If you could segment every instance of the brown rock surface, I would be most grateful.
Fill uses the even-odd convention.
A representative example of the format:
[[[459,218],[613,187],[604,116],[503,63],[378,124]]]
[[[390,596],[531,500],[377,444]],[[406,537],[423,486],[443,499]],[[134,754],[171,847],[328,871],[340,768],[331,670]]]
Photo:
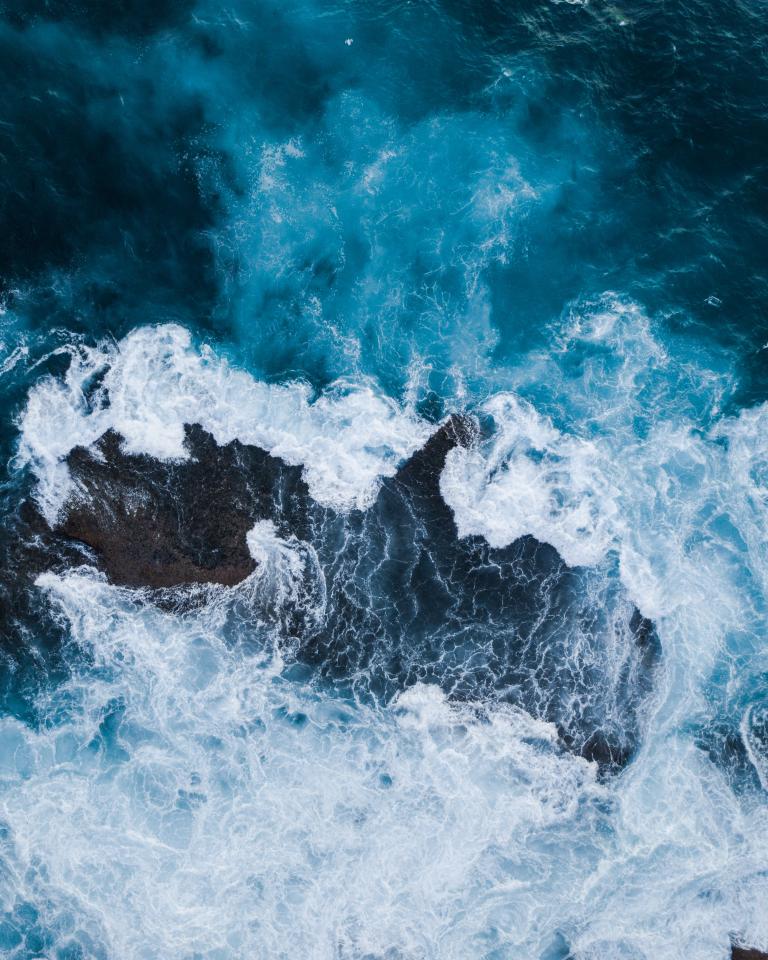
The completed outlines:
[[[198,426],[186,426],[186,443],[191,458],[180,462],[167,462],[122,452],[120,436],[112,431],[104,435],[94,449],[75,448],[67,460],[77,490],[67,503],[55,531],[90,548],[113,583],[134,587],[167,588],[183,584],[214,583],[231,586],[245,579],[256,567],[247,546],[246,534],[258,519],[276,518],[280,526],[295,529],[304,526],[308,495],[300,468],[290,467],[262,450],[235,442],[220,446]]]

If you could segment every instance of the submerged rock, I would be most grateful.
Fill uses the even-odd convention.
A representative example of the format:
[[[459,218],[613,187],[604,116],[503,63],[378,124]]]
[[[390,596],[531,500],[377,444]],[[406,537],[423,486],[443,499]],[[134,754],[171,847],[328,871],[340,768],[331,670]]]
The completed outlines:
[[[459,538],[453,514],[440,494],[440,477],[448,451],[458,443],[470,443],[476,431],[473,421],[455,417],[403,466],[394,478],[384,481],[375,504],[363,513],[327,519],[317,546],[328,583],[328,615],[321,629],[303,640],[301,655],[318,670],[362,695],[372,691],[385,700],[416,682],[437,683],[452,697],[470,701],[514,703],[558,727],[563,744],[608,769],[624,765],[638,744],[643,702],[650,689],[659,647],[655,629],[624,595],[617,579],[600,570],[569,568],[553,547],[526,536],[503,548],[493,548],[480,536]]]
[[[26,484],[20,489],[7,489],[0,494],[0,507],[4,520],[0,530],[0,703],[5,709],[10,705],[16,716],[32,719],[35,714],[35,701],[40,683],[63,674],[62,654],[67,636],[67,627],[48,604],[42,604],[34,581],[44,571],[72,568],[89,560],[83,545],[63,539],[52,532],[29,496],[22,495],[29,492]]]
[[[371,508],[341,514],[312,500],[301,471],[260,449],[234,441],[221,447],[198,426],[186,426],[187,461],[169,462],[123,452],[119,435],[109,432],[91,449],[75,448],[66,460],[75,486],[54,532],[64,543],[84,550],[115,584],[153,589],[164,604],[171,588],[192,584],[236,585],[259,569],[252,592],[260,604],[254,615],[270,622],[298,664],[355,696],[387,701],[416,682],[436,683],[451,697],[481,703],[510,702],[557,726],[563,745],[609,769],[623,766],[635,748],[659,647],[655,631],[624,595],[616,577],[602,570],[568,568],[554,548],[527,536],[504,548],[493,548],[479,536],[459,538],[453,514],[441,496],[439,482],[448,452],[458,444],[469,445],[478,432],[475,420],[451,416],[381,489]],[[267,536],[253,557],[246,537],[252,529]]]

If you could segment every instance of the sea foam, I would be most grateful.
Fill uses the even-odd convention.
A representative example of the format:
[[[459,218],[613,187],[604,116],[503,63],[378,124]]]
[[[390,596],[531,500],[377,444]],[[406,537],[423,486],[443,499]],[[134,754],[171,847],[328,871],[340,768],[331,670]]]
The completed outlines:
[[[610,784],[599,784],[595,766],[561,751],[554,729],[510,707],[449,703],[437,689],[419,683],[386,707],[353,703],[290,678],[268,627],[291,604],[322,611],[323,585],[309,547],[262,522],[247,537],[258,569],[234,590],[217,589],[215,602],[174,613],[157,609],[87,570],[42,575],[37,586],[68,626],[73,642],[70,680],[41,701],[37,730],[6,717],[0,728],[5,910],[35,903],[37,934],[58,945],[87,944],[92,956],[241,957],[395,958],[558,957],[567,947],[578,960],[664,956],[676,960],[722,960],[732,933],[766,943],[766,806],[754,789],[735,793],[729,772],[711,761],[695,739],[716,702],[741,736],[759,782],[766,772],[763,745],[739,681],[720,686],[712,679],[735,664],[750,677],[765,663],[754,646],[765,614],[752,583],[764,560],[763,407],[735,419],[718,415],[725,382],[661,349],[638,309],[609,299],[569,320],[550,359],[527,356],[505,390],[477,409],[491,428],[479,447],[451,452],[441,485],[462,533],[478,532],[498,546],[527,531],[554,544],[572,564],[595,564],[595,583],[611,576],[610,553],[633,600],[655,616],[664,655],[639,752],[624,773]],[[66,453],[76,443],[91,443],[109,426],[121,431],[128,447],[166,458],[184,457],[182,424],[199,419],[222,443],[236,435],[303,464],[314,496],[346,507],[369,502],[377,484],[432,428],[370,387],[347,387],[314,399],[306,387],[264,385],[200,348],[177,326],[138,330],[118,346],[76,352],[67,376],[35,387],[23,417],[22,456],[38,471],[43,499],[53,511],[66,494]],[[714,425],[699,430],[689,401],[697,389]],[[349,477],[342,466],[359,454],[363,468]],[[577,376],[569,376],[563,353],[576,360]]]
[[[317,397],[306,383],[275,385],[262,382],[230,364],[207,347],[194,348],[190,333],[178,325],[138,328],[121,341],[73,351],[71,364],[63,379],[48,378],[34,387],[21,418],[20,463],[31,463],[39,479],[38,498],[48,520],[53,521],[71,489],[65,457],[77,445],[89,446],[109,428],[121,433],[126,452],[147,454],[162,459],[185,459],[184,423],[199,423],[221,444],[236,440],[261,447],[291,464],[302,464],[311,493],[319,502],[341,509],[362,508],[372,502],[379,478],[393,475],[399,463],[424,443],[433,428],[367,384],[337,383]]]
[[[529,404],[512,394],[500,394],[482,405],[481,412],[492,418],[495,428],[492,438],[483,448],[456,448],[449,453],[441,479],[441,494],[453,511],[460,535],[480,534],[494,547],[502,547],[527,534],[554,546],[569,565],[593,565],[601,560],[615,539],[612,523],[618,512],[615,492],[600,467],[601,454],[596,444],[563,434]]]
[[[136,603],[130,591],[111,586],[90,570],[41,576],[39,586],[70,628],[78,663],[69,680],[40,703],[42,723],[36,731],[8,717],[0,721],[0,790],[4,828],[2,906],[15,912],[14,928],[59,950],[81,950],[94,957],[242,958],[334,958],[405,957],[423,960],[461,960],[469,956],[549,957],[567,943],[578,958],[654,956],[718,960],[737,925],[756,936],[762,930],[755,905],[768,891],[761,871],[768,833],[765,809],[754,805],[746,817],[721,774],[684,740],[669,741],[663,753],[644,754],[617,786],[598,784],[595,766],[559,750],[555,729],[513,708],[449,703],[435,687],[417,684],[384,709],[354,704],[287,680],[273,650],[223,639],[223,608],[214,604],[181,616]]]
[[[41,577],[40,586],[71,625],[73,639],[92,667],[78,670],[46,707],[56,723],[34,732],[8,718],[1,720],[3,817],[14,843],[5,849],[5,899],[47,904],[39,920],[59,946],[91,941],[107,956],[220,957],[335,957],[392,956],[458,958],[484,953],[491,944],[547,944],[551,933],[537,920],[540,877],[550,875],[553,901],[565,906],[580,883],[577,866],[558,868],[552,837],[594,859],[600,851],[587,835],[604,816],[594,766],[559,751],[555,729],[508,708],[486,715],[474,704],[450,705],[436,688],[415,686],[387,709],[365,709],[284,681],[265,656],[222,643],[218,609],[182,617],[135,605],[129,594],[86,572]]]

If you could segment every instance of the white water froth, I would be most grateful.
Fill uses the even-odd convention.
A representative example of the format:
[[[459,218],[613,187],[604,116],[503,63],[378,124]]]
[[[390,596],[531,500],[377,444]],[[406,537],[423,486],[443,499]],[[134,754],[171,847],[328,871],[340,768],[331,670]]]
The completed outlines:
[[[33,388],[21,420],[20,463],[31,463],[39,479],[38,497],[47,518],[52,522],[72,489],[64,458],[76,445],[90,446],[110,427],[123,435],[125,452],[147,454],[162,459],[185,459],[184,423],[198,423],[222,445],[235,439],[264,448],[293,465],[301,464],[312,494],[318,501],[342,509],[363,508],[373,500],[380,477],[393,475],[399,463],[425,442],[432,428],[365,384],[339,384],[315,398],[307,383],[272,385],[258,381],[244,371],[236,369],[206,346],[195,350],[189,332],[176,324],[138,328],[117,344],[103,344],[93,349],[72,350],[72,365],[63,379],[48,378]],[[87,400],[88,386],[101,374],[104,378]]]
[[[440,484],[442,496],[453,511],[460,536],[479,533],[494,547],[502,547],[527,534],[554,545],[569,566],[591,565],[600,561],[614,540],[613,524],[618,512],[615,493],[599,467],[600,453],[595,444],[562,434],[530,404],[511,394],[500,394],[483,404],[482,412],[492,417],[496,428],[491,442],[484,448],[456,448],[449,453]]]
[[[50,706],[58,721],[36,733],[9,718],[0,722],[2,815],[14,839],[2,888],[4,907],[21,898],[49,904],[50,923],[67,914],[73,938],[88,936],[120,958],[150,957],[261,958],[464,957],[481,955],[494,944],[547,943],[551,933],[537,906],[544,874],[555,904],[566,905],[579,875],[575,864],[555,867],[552,837],[596,857],[588,832],[603,817],[594,767],[580,759],[559,753],[554,729],[510,708],[479,718],[471,706],[450,706],[435,688],[416,686],[388,709],[372,710],[317,696],[282,679],[268,657],[248,656],[220,641],[216,610],[182,618],[133,605],[128,594],[85,572],[43,576],[39,583],[70,623],[73,637],[93,663],[90,672],[74,675]],[[120,717],[105,734],[105,716]]]
[[[36,732],[9,717],[0,721],[0,811],[6,831],[0,850],[0,910],[34,902],[57,947],[91,944],[89,956],[273,960],[311,957],[320,960],[464,960],[468,957],[552,958],[564,940],[578,960],[668,957],[672,960],[724,960],[730,931],[768,934],[759,906],[767,894],[768,817],[763,806],[743,811],[720,774],[689,743],[672,739],[647,767],[631,768],[619,782],[601,786],[593,765],[558,750],[555,729],[509,707],[486,712],[472,704],[449,704],[435,687],[415,685],[388,708],[371,709],[318,695],[282,677],[280,659],[223,641],[221,605],[178,616],[137,604],[131,595],[86,570],[39,579],[85,658],[62,688],[40,705],[45,721]]]
[[[745,690],[768,666],[764,636],[768,530],[768,404],[727,419],[720,414],[733,377],[661,342],[638,306],[609,297],[574,311],[547,352],[529,355],[507,375],[507,388],[485,405],[497,429],[479,449],[451,453],[442,483],[462,533],[478,531],[498,545],[526,531],[554,544],[571,563],[598,563],[614,549],[627,592],[658,627],[664,655],[640,753],[620,778],[600,786],[590,765],[557,752],[550,729],[511,709],[491,714],[447,703],[436,690],[417,686],[389,709],[373,710],[319,697],[283,676],[274,653],[250,654],[222,640],[229,592],[203,610],[178,617],[136,604],[129,594],[84,573],[40,580],[93,667],[78,667],[58,698],[42,708],[53,720],[37,732],[6,718],[0,729],[0,812],[9,829],[1,889],[8,908],[21,897],[48,904],[51,924],[105,945],[111,957],[315,957],[321,960],[463,960],[469,957],[555,960],[563,942],[577,960],[726,960],[730,935],[768,947],[768,808],[757,790],[737,796],[724,773],[697,744],[697,727],[719,709],[734,719],[759,780],[767,769]],[[260,525],[248,538],[260,568],[235,591],[273,597],[275,609],[295,601],[314,567],[306,545],[277,538],[273,528]],[[77,391],[63,386],[61,407],[41,403],[51,381],[29,400],[24,440],[42,478],[65,454],[40,457],[62,434],[113,416],[109,408],[68,405]],[[160,366],[171,401],[180,409],[184,378],[169,375],[174,362]],[[149,413],[125,420],[140,444],[150,444]],[[187,346],[182,352],[194,368],[233,371]],[[105,715],[121,716],[117,732],[103,733]]]
[[[298,608],[315,624],[322,622],[326,610],[327,594],[325,577],[314,547],[292,535],[286,539],[278,536],[275,525],[271,520],[260,520],[246,535],[248,549],[256,563],[256,569],[239,587],[239,592],[248,595],[267,611],[273,622],[285,611]]]

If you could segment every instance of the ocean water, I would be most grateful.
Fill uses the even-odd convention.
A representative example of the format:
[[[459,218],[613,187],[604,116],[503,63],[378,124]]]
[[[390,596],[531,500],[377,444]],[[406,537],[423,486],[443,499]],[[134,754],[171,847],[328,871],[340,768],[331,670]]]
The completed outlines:
[[[295,960],[728,960],[733,941],[768,950],[768,13],[764,0],[505,0],[263,0],[89,3],[0,0],[0,503],[0,955],[19,960]],[[257,569],[236,587],[201,587],[192,604],[111,583],[91,553],[64,554],[33,570],[24,515],[31,502],[53,526],[78,488],[66,457],[117,430],[125,453],[177,465],[190,458],[184,425],[196,423],[223,445],[236,441],[264,449],[305,482],[310,508],[301,531],[261,518],[246,539]],[[473,418],[473,442],[452,448],[427,494],[410,493],[402,472],[451,413]]]

